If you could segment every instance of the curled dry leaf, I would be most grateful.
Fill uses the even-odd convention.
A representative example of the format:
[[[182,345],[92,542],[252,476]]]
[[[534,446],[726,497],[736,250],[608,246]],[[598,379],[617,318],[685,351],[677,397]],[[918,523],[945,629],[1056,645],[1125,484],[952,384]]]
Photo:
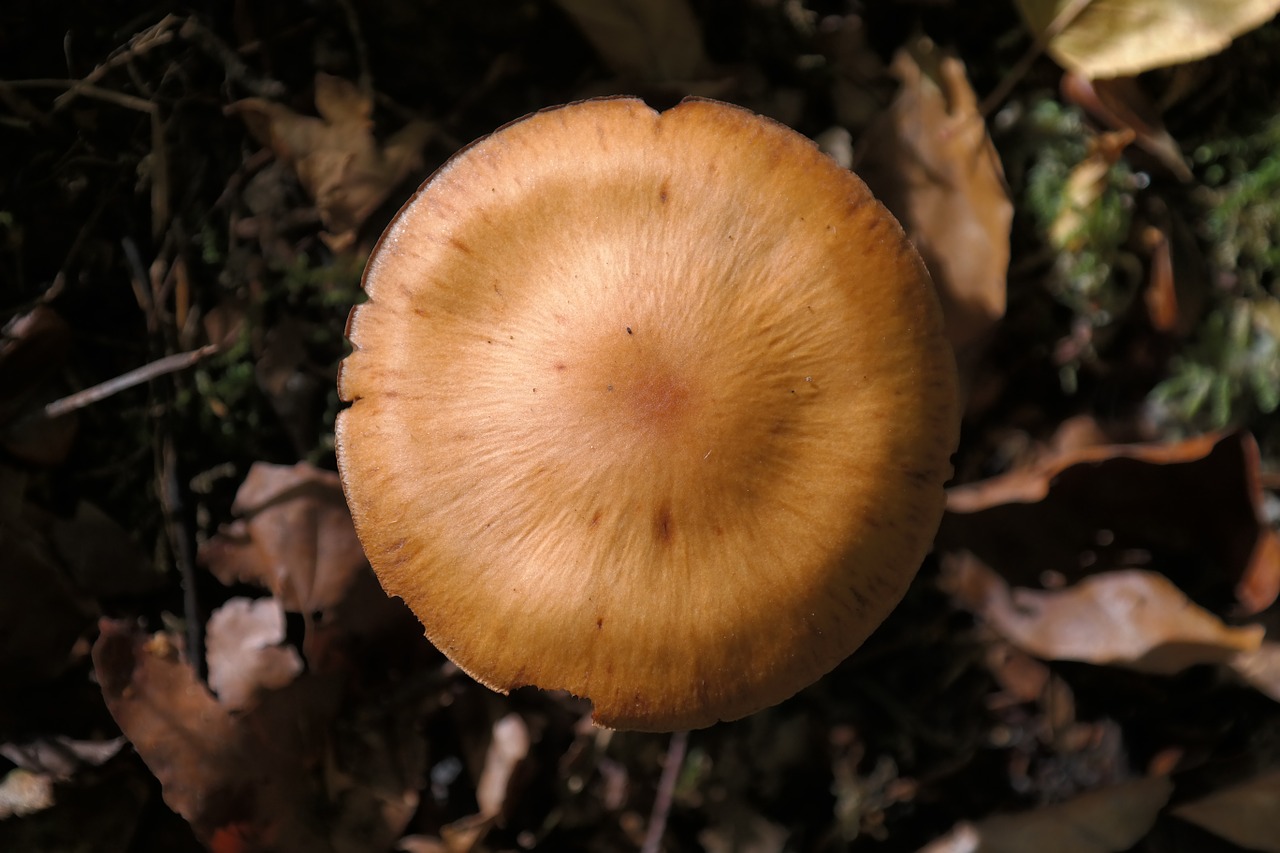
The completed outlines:
[[[1009,587],[999,576],[970,555],[950,555],[944,559],[944,584],[963,606],[978,615],[998,633],[1019,648],[1039,658],[1116,665],[1154,674],[1174,674],[1194,665],[1228,663],[1237,652],[1254,651],[1260,646],[1264,632],[1261,626],[1233,628],[1194,604],[1163,575],[1137,570],[1111,572],[1090,576],[1078,584],[1060,591],[1042,591]]]
[[[422,167],[421,151],[432,133],[428,123],[413,120],[381,145],[372,136],[372,98],[349,81],[321,73],[315,79],[315,104],[320,117],[300,115],[285,106],[259,98],[248,98],[229,105],[228,110],[241,116],[253,135],[293,168],[302,186],[315,201],[323,222],[328,230],[327,241],[337,251],[353,244],[358,228],[400,182]]]
[[[229,600],[211,614],[207,627],[206,646],[209,685],[223,706],[237,711],[250,707],[258,692],[285,687],[304,669],[301,658],[292,646],[283,646],[286,630],[284,611],[274,598],[253,599],[237,597]]]
[[[977,822],[960,824],[945,836],[923,847],[918,853],[1025,853],[1032,850],[1042,853],[1115,853],[1128,849],[1148,833],[1172,793],[1173,785],[1167,777],[1160,776],[1130,781],[1110,788],[1085,793],[1065,802],[1019,814],[994,816]]]
[[[1280,833],[1278,829],[1277,806],[1280,802],[1280,768],[1272,768],[1242,782],[1222,789],[1190,802],[1182,803],[1170,810],[1172,815],[1194,824],[1240,847],[1261,853],[1280,853]]]
[[[1017,0],[1017,5],[1032,32],[1043,36],[1058,18],[1060,23],[1082,7],[1048,42],[1048,51],[1063,67],[1087,77],[1109,77],[1133,75],[1152,69],[1191,61],[1222,51],[1234,38],[1266,22],[1280,11],[1280,0],[1178,0],[1096,0],[1084,3],[1079,0]]]
[[[1030,587],[1041,572],[1055,572],[1072,579],[1088,572],[1147,566],[1157,569],[1198,598],[1217,605],[1226,585],[1232,585],[1242,615],[1253,615],[1271,606],[1280,590],[1280,538],[1266,523],[1262,509],[1259,448],[1250,434],[1239,432],[1204,436],[1180,442],[1094,446],[1057,452],[1026,468],[949,490],[947,511],[938,536],[939,548],[969,550],[1012,582]]]
[[[960,352],[977,343],[1004,314],[1012,210],[1002,168],[961,61],[922,39],[895,55],[892,68],[902,87],[883,119],[866,136],[856,168],[873,191],[898,218],[923,257],[938,288],[946,316],[948,337]]]
[[[253,583],[269,590],[287,611],[305,613],[333,610],[343,601],[356,578],[368,571],[336,474],[302,463],[289,467],[256,462],[237,493],[232,510],[240,519],[223,528],[201,551],[201,560],[224,584]]]

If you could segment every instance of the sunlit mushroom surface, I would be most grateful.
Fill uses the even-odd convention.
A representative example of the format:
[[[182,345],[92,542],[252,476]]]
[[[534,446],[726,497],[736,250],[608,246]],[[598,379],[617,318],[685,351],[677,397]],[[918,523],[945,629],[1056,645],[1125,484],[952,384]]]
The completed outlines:
[[[816,680],[855,649],[899,601],[928,550],[939,521],[958,428],[955,370],[932,285],[901,228],[855,177],[794,131],[733,106],[694,99],[660,114],[634,99],[606,99],[549,110],[521,119],[458,153],[423,186],[386,231],[365,273],[368,301],[353,311],[348,332],[354,347],[340,376],[339,460],[344,485],[365,551],[387,592],[402,597],[422,620],[428,637],[465,671],[497,691],[532,684],[588,697],[602,726],[656,730],[705,726],[774,704]]]

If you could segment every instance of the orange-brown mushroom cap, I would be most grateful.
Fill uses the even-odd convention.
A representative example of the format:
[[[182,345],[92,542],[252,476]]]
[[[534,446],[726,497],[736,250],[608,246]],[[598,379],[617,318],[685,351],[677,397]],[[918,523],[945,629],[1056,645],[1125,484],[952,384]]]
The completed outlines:
[[[353,404],[338,417],[337,440],[342,479],[362,543],[387,592],[403,598],[423,622],[428,637],[466,672],[498,691],[531,684],[590,698],[600,725],[653,730],[700,727],[773,705],[814,681],[858,647],[901,598],[937,531],[959,425],[955,368],[930,280],[898,224],[857,180],[795,131],[736,107],[694,99],[660,114],[636,99],[588,101],[531,115],[462,150],[425,183],[384,234],[365,272],[368,301],[352,312],[339,393]]]

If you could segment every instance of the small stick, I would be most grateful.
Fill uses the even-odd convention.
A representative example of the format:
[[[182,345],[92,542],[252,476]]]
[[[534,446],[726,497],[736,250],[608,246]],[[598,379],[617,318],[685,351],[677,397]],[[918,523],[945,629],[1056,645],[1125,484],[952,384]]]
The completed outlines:
[[[687,747],[689,732],[679,731],[672,734],[665,763],[660,778],[645,838],[640,853],[656,853],[660,850],[673,800],[674,791],[684,759]]]
[[[122,391],[164,375],[184,369],[217,352],[220,348],[220,344],[209,344],[198,349],[164,357],[99,384],[54,401],[45,406],[44,413],[47,418],[55,418],[100,401]]]
[[[1034,39],[1033,43],[992,92],[987,95],[978,108],[978,116],[985,118],[1008,97],[1014,86],[1022,79],[1052,40],[1075,21],[1094,0],[1073,0],[1063,8],[1040,34]]]

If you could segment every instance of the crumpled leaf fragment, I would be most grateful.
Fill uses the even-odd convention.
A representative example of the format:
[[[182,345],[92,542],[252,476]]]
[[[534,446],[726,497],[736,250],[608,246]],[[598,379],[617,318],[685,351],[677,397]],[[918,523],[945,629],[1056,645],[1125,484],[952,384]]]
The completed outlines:
[[[1031,465],[989,479],[952,488],[938,538],[939,548],[969,550],[1015,584],[1031,586],[1041,572],[1055,572],[1070,580],[1087,573],[1119,568],[1152,567],[1198,598],[1216,606],[1223,585],[1232,585],[1241,615],[1254,615],[1272,605],[1280,591],[1280,536],[1266,524],[1262,508],[1259,451],[1255,440],[1246,432],[1204,435],[1180,442],[1091,446],[1053,453]]]
[[[1116,853],[1129,849],[1149,831],[1172,793],[1173,785],[1167,777],[1157,776],[1132,781],[1108,788],[1082,794],[1068,801],[1018,814],[993,816],[973,823],[961,823],[945,836],[921,848],[920,853],[1025,853],[1033,850],[1039,853]]]
[[[1093,575],[1067,589],[1048,591],[1009,587],[1000,577],[969,555],[944,557],[944,587],[967,609],[972,611],[1012,644],[1040,659],[1067,660],[1125,667],[1147,673],[1170,675],[1195,665],[1228,663],[1236,653],[1257,650],[1265,632],[1261,626],[1229,627],[1212,614],[1194,604],[1166,578],[1154,572],[1127,570]]]
[[[873,192],[898,218],[922,256],[938,288],[946,317],[948,337],[959,351],[976,344],[1004,314],[1012,211],[1000,159],[989,137],[962,62],[923,38],[896,53],[891,69],[901,82],[900,91],[881,121],[865,136],[856,168]]]
[[[51,807],[54,803],[54,780],[51,776],[31,772],[22,768],[13,768],[0,781],[0,821],[13,817],[24,817]]]
[[[1156,68],[1192,61],[1221,51],[1238,36],[1265,23],[1280,10],[1280,0],[1234,0],[1225,3],[1218,0],[1093,0],[1048,42],[1047,50],[1061,66],[1087,77],[1109,77],[1133,75]],[[1080,0],[1017,0],[1017,5],[1032,33],[1042,35],[1068,7],[1081,7]]]
[[[301,115],[280,104],[259,98],[249,98],[230,104],[227,111],[240,115],[255,138],[293,168],[302,186],[315,201],[322,220],[329,232],[325,239],[335,251],[349,247],[355,240],[357,230],[398,184],[422,166],[422,151],[432,132],[431,125],[419,120],[411,121],[380,145],[372,134],[372,98],[349,81],[320,72],[315,81],[315,106],[321,117]]]
[[[305,613],[335,609],[344,599],[351,584],[368,566],[353,527],[337,474],[303,463],[292,466],[255,463],[238,491],[231,510],[240,518],[225,527],[201,549],[201,560],[223,584],[250,583],[267,588],[287,611]]]
[[[1180,804],[1169,810],[1172,815],[1198,826],[1240,847],[1261,853],[1280,853],[1280,826],[1277,815],[1277,806],[1280,802],[1280,768],[1272,768],[1243,781],[1216,791],[1192,801]]]
[[[236,597],[229,600],[211,614],[207,624],[206,649],[209,685],[223,706],[233,710],[243,710],[251,706],[258,692],[285,687],[303,670],[303,662],[295,648],[283,644],[286,634],[285,613],[274,598],[253,599]]]
[[[1181,181],[1190,182],[1193,176],[1179,145],[1166,129],[1156,106],[1133,77],[1093,80],[1068,71],[1061,81],[1060,88],[1065,99],[1082,107],[1096,119],[1104,123],[1113,131],[1130,131],[1133,135],[1134,143],[1156,159]]]
[[[567,13],[593,47],[601,60],[616,74],[639,81],[660,83],[693,80],[703,72],[709,64],[703,48],[701,29],[686,0],[556,0],[557,4]]]

